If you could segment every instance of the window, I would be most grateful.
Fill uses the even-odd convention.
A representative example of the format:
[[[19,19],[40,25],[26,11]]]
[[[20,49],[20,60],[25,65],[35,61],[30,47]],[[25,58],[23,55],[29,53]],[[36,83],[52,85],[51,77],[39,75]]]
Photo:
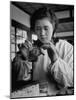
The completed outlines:
[[[10,45],[11,49],[10,47],[11,51],[11,59],[12,61],[15,56],[17,51],[18,52],[19,51],[18,46],[18,44],[23,43],[24,43],[24,42],[27,38],[27,31],[17,28],[16,28],[12,26],[11,29],[11,36],[10,34],[11,42],[11,47]]]

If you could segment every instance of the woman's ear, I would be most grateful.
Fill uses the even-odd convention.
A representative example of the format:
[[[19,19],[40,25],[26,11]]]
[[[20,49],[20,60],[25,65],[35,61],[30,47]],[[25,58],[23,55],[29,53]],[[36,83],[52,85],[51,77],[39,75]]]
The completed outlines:
[[[54,34],[54,38],[58,37],[57,36],[55,32]]]

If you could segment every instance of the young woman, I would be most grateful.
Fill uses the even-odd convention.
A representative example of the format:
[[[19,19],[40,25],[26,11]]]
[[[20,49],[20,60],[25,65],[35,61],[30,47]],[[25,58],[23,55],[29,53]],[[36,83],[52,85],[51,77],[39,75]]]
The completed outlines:
[[[71,44],[64,40],[60,40],[56,42],[54,38],[55,32],[58,25],[58,21],[55,15],[50,9],[45,8],[41,8],[39,9],[32,15],[31,20],[31,31],[33,31],[36,35],[37,33],[38,39],[35,43],[38,47],[42,48],[42,50],[44,54],[44,56],[42,55],[38,56],[38,59],[35,63],[34,61],[33,68],[33,80],[39,80],[37,81],[47,80],[49,83],[49,92],[50,90],[52,94],[52,91],[56,92],[55,83],[56,82],[59,87],[73,87],[73,46]],[[55,81],[52,81],[52,77],[53,79]],[[43,45],[40,45],[41,44]]]

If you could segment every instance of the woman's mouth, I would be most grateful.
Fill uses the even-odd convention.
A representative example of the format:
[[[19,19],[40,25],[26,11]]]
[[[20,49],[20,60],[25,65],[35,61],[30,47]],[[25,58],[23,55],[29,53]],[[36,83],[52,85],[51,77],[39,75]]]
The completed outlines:
[[[46,39],[48,37],[44,36],[41,36],[41,39]]]

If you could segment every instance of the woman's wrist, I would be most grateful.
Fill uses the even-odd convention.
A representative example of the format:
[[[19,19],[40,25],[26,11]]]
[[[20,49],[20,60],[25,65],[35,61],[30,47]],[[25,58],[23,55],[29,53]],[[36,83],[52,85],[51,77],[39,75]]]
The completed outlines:
[[[59,58],[58,55],[56,55],[52,58],[54,59],[51,59],[51,63],[54,64],[57,60]]]

